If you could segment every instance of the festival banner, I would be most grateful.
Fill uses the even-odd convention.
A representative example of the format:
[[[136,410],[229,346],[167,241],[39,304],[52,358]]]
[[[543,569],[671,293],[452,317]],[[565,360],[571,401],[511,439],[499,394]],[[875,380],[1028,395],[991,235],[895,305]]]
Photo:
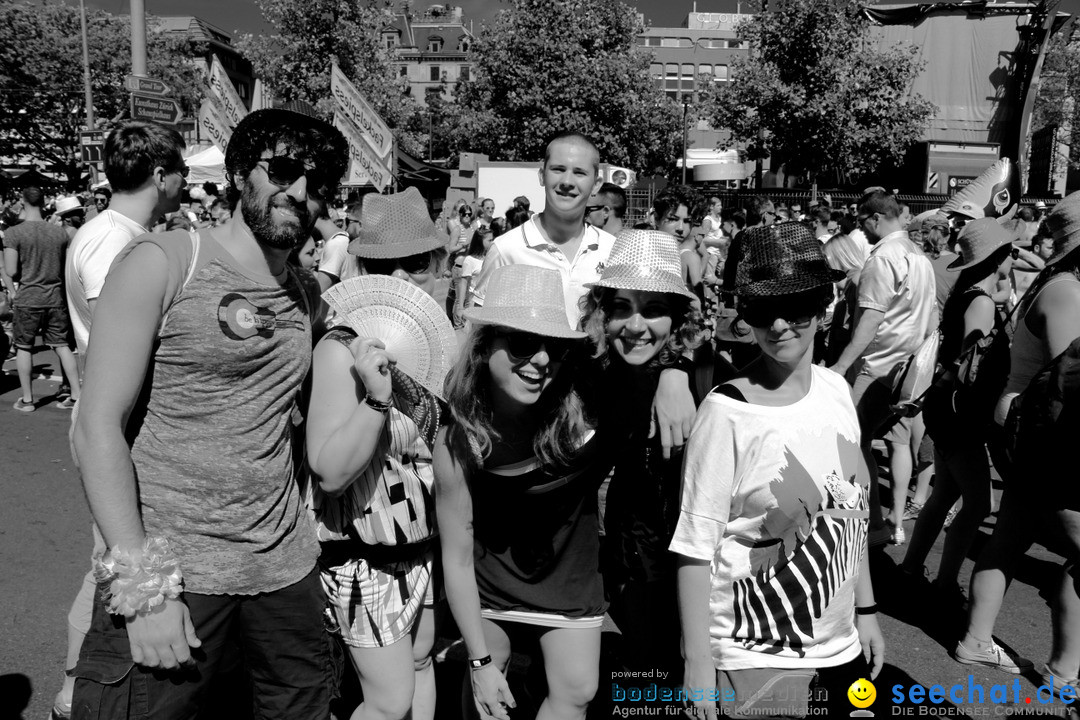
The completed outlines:
[[[231,138],[232,129],[220,113],[212,99],[203,98],[199,112],[199,125],[213,143],[224,153]]]
[[[390,183],[392,175],[385,160],[377,155],[366,141],[361,130],[347,117],[338,112],[334,114],[334,124],[343,134],[347,140],[350,148],[350,162],[348,172],[342,183],[346,185],[364,185],[370,183],[381,191]]]
[[[223,118],[228,122],[230,127],[234,127],[247,115],[247,111],[218,57],[213,55],[208,80],[211,90],[220,103]]]
[[[361,132],[362,136],[372,149],[374,155],[382,159],[384,167],[389,169],[393,138],[391,130],[334,62],[331,71],[331,92],[335,101],[337,113],[352,122]]]

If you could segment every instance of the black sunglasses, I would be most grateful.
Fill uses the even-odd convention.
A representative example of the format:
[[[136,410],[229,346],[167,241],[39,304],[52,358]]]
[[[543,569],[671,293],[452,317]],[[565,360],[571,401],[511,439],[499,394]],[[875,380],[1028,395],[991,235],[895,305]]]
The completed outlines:
[[[369,274],[382,275],[391,275],[399,267],[405,272],[412,275],[424,274],[431,271],[431,252],[426,252],[399,258],[381,259],[363,259],[363,267]]]
[[[510,355],[518,359],[529,359],[544,349],[552,362],[558,362],[564,360],[575,347],[572,341],[562,340],[519,331],[499,333],[506,340],[507,350]]]
[[[586,214],[588,214],[600,210],[607,208],[605,205],[590,205],[586,207]]]
[[[326,199],[335,193],[337,183],[318,167],[310,167],[302,160],[286,155],[260,158],[259,163],[265,162],[267,175],[270,182],[283,188],[291,187],[301,176],[306,177],[308,192],[313,195],[322,199]]]
[[[739,314],[750,327],[765,328],[771,327],[777,318],[783,318],[791,327],[807,327],[813,319],[813,314],[807,315],[805,305],[794,305],[790,303],[754,303],[742,307]]]

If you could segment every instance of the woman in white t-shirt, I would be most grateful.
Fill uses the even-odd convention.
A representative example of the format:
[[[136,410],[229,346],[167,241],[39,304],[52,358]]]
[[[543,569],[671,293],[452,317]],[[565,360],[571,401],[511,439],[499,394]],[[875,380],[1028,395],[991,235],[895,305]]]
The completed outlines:
[[[761,357],[708,396],[701,406],[686,449],[680,515],[670,549],[678,555],[678,586],[686,687],[699,713],[716,713],[716,697],[724,698],[727,715],[798,716],[806,710],[812,684],[826,689],[831,710],[849,708],[846,691],[855,680],[875,677],[883,664],[884,644],[876,618],[866,554],[868,475],[859,450],[859,424],[844,378],[812,362],[814,334],[832,295],[832,284],[844,276],[829,267],[819,244],[801,223],[789,222],[744,231],[730,250],[729,261],[737,264],[728,289],[737,295],[738,309],[762,351]]]
[[[482,268],[484,257],[493,242],[494,235],[491,227],[479,226],[474,232],[467,250],[456,258],[454,271],[452,276],[454,284],[454,304],[452,309],[451,318],[455,328],[459,329],[464,327],[463,310],[474,305],[474,287],[473,278]]]

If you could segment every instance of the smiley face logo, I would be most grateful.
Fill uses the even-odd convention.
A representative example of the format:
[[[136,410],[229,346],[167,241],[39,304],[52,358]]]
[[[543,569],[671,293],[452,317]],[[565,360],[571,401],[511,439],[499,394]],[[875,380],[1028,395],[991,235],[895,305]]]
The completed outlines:
[[[876,698],[876,689],[870,681],[864,678],[860,678],[849,687],[847,695],[851,704],[857,708],[863,709],[868,707],[873,704]]]

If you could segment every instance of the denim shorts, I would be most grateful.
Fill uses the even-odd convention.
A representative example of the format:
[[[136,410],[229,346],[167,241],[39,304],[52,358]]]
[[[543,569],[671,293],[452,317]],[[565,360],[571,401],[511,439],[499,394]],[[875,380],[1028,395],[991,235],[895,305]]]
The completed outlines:
[[[13,332],[15,347],[26,350],[32,349],[35,343],[35,335],[41,334],[46,345],[53,347],[65,347],[69,345],[69,338],[72,332],[70,318],[66,306],[23,308],[16,305],[14,309]]]
[[[327,632],[323,617],[325,598],[317,571],[313,569],[304,579],[286,588],[253,596],[182,594],[202,647],[192,650],[193,664],[177,671],[150,670],[134,665],[124,619],[107,613],[101,591],[95,600],[91,628],[84,641],[74,674],[76,678],[72,712],[72,720],[114,720],[119,718],[165,720],[192,720],[204,712],[210,685],[230,643],[238,644],[251,677],[257,718],[289,720],[296,718],[328,720],[335,681],[332,651],[333,638]]]

